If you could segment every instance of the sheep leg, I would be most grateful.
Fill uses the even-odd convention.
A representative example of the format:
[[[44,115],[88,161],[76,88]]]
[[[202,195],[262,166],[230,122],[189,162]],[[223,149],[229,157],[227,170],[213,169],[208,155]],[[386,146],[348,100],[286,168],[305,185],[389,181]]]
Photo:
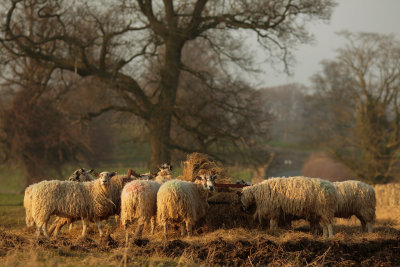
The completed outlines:
[[[186,228],[185,230],[185,225],[183,222],[181,225],[181,236],[184,237],[185,236]]]
[[[328,233],[328,228],[327,224],[322,224],[323,233],[323,237],[327,238],[329,234]]]
[[[144,223],[140,223],[138,226],[138,227],[135,234],[136,238],[140,238],[142,236],[142,232],[144,227]]]
[[[47,229],[48,219],[47,219],[42,226],[43,233],[46,238],[49,238],[49,235]]]
[[[154,215],[151,219],[150,224],[151,222],[151,235],[155,234],[154,233],[155,225],[155,218]]]
[[[333,230],[333,226],[330,222],[330,224],[328,224],[327,229],[328,229],[328,233],[329,237],[332,237],[334,234]]]
[[[164,223],[164,234],[166,239],[168,239],[168,226],[167,219]]]
[[[50,236],[52,235],[54,230],[57,230],[58,223],[59,223],[59,217],[55,217],[57,218],[55,219],[50,227],[49,231],[48,232]],[[58,232],[57,231],[53,233],[55,234],[53,235],[57,236],[58,234]]]
[[[86,236],[87,230],[88,222],[86,218],[82,218],[83,228],[81,237],[84,238]]]
[[[362,216],[356,215],[356,217],[360,220],[362,231],[362,232],[366,232],[367,230],[366,222]]]
[[[186,227],[188,235],[189,236],[193,236],[192,224],[190,222],[186,222]]]
[[[318,220],[314,219],[310,219],[310,228],[311,232],[315,235],[318,235],[318,228],[319,224]]]
[[[368,233],[372,233],[373,231],[373,224],[370,222],[368,222],[367,225]]]
[[[41,230],[41,225],[40,227],[37,223],[36,225],[36,238],[39,239],[40,238]]]
[[[103,232],[101,228],[101,221],[97,221],[96,224],[97,227],[99,232],[101,238],[103,236]]]
[[[270,230],[275,230],[277,229],[278,221],[276,218],[271,218],[270,221]]]

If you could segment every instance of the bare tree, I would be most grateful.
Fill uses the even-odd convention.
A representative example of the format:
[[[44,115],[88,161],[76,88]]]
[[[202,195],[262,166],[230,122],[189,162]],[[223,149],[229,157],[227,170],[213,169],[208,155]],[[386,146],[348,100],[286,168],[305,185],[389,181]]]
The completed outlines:
[[[399,170],[400,134],[400,104],[399,100],[400,84],[400,42],[392,36],[381,35],[372,33],[351,33],[345,32],[341,34],[348,40],[346,46],[338,51],[337,59],[333,61],[327,61],[323,63],[324,71],[314,77],[314,85],[317,92],[314,113],[317,120],[315,125],[323,129],[324,141],[334,158],[348,166],[359,179],[372,183],[380,183],[387,182],[393,179],[393,175]]]
[[[55,170],[61,175],[61,167],[66,163],[73,161],[81,161],[89,152],[88,142],[80,127],[72,122],[65,113],[66,110],[57,106],[57,95],[49,94],[46,89],[49,85],[51,75],[54,70],[37,64],[27,57],[22,60],[15,60],[7,71],[13,74],[13,78],[3,77],[8,83],[3,83],[0,98],[0,131],[3,160],[18,164],[25,170],[27,185],[38,181]]]
[[[266,0],[262,1],[242,0],[213,1],[209,0],[175,1],[170,0],[160,1],[143,0],[131,1],[75,1],[71,2],[55,0],[42,1],[32,0],[13,0],[3,6],[2,34],[0,42],[8,51],[16,56],[30,57],[47,63],[53,68],[68,70],[83,76],[96,76],[100,78],[124,100],[117,104],[112,103],[89,115],[94,116],[110,110],[131,112],[144,120],[149,130],[149,140],[151,151],[150,162],[152,167],[164,161],[170,161],[170,151],[179,142],[171,139],[171,126],[173,120],[182,120],[176,115],[178,82],[183,71],[196,76],[198,73],[182,62],[182,52],[186,44],[200,38],[206,40],[219,59],[221,68],[229,69],[224,62],[233,62],[245,70],[251,70],[248,60],[242,57],[242,49],[229,50],[225,45],[240,40],[244,31],[254,33],[269,56],[277,56],[286,63],[290,56],[290,48],[301,42],[309,41],[310,37],[305,28],[307,21],[329,19],[334,5],[333,0]],[[144,75],[144,67],[155,57],[160,60],[159,80],[154,90],[148,90],[148,83],[140,78]]]

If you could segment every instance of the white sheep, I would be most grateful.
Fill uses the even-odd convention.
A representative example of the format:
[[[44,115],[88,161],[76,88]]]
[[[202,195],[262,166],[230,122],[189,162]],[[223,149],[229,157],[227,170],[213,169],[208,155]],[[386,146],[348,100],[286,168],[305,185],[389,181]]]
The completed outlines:
[[[75,170],[74,172],[68,179],[69,181],[82,182],[92,181],[96,179],[92,176],[92,173],[95,171],[92,169],[88,171],[87,171],[82,168]]]
[[[256,205],[256,211],[255,216],[270,219],[270,229],[276,229],[279,218],[282,214],[292,215],[301,218],[320,221],[323,226],[324,236],[333,236],[333,229],[332,224],[337,203],[337,193],[335,188],[330,182],[316,178],[300,177],[291,177],[287,178],[271,178],[261,183],[243,188],[241,196],[242,207],[247,210],[251,205]]]
[[[165,183],[161,186],[157,194],[157,222],[164,226],[164,233],[166,238],[168,238],[168,222],[174,222],[181,223],[181,233],[183,237],[185,234],[185,225],[188,236],[193,236],[192,228],[196,221],[205,216],[208,206],[207,200],[208,196],[208,192],[214,190],[214,182],[215,176],[207,174],[199,174],[195,183],[177,180],[172,180]]]
[[[151,223],[151,234],[155,233],[154,232],[156,211],[157,205],[156,201],[157,197],[157,193],[161,185],[159,182],[140,180],[135,180],[125,185],[122,191],[121,196],[121,223],[126,230],[128,222],[132,222],[137,221],[138,225],[136,233],[136,237],[140,237],[145,223]]]
[[[32,207],[31,203],[32,195],[31,197],[32,188],[37,184],[32,184],[25,189],[24,200],[24,205],[26,216],[26,223],[28,227],[33,226],[34,226],[34,221],[32,217]],[[77,182],[84,181],[90,181],[94,180],[94,178],[91,174],[94,170],[86,171],[82,168],[79,169],[75,170],[72,175],[68,178],[68,180]],[[60,219],[58,218],[57,217],[56,221]]]
[[[156,213],[156,202],[158,189],[162,183],[173,179],[172,174],[172,166],[164,163],[160,167],[156,177],[155,176],[155,181],[144,180],[139,180],[133,181],[127,184],[122,191],[121,196],[121,223],[126,230],[128,222],[138,221],[138,225],[136,233],[136,237],[140,237],[143,231],[144,223],[151,223],[151,234],[155,233],[154,232]]]
[[[363,232],[367,231],[371,233],[373,230],[373,223],[375,219],[376,201],[375,192],[373,187],[367,184],[360,181],[348,180],[349,181],[337,182],[333,183],[337,191],[338,197],[338,202],[337,209],[335,212],[335,217],[342,218],[350,218],[353,214],[360,220]]]
[[[113,209],[115,205],[110,198],[110,180],[116,173],[101,172],[98,180],[89,182],[79,183],[68,181],[60,181],[56,180],[48,181],[43,181],[35,185],[32,189],[32,216],[37,228],[37,237],[39,238],[41,231],[47,237],[49,237],[47,230],[47,223],[52,215],[74,219],[82,218],[83,222],[82,238],[86,236],[87,225],[89,220],[95,222],[102,237],[103,233],[101,227],[101,219],[105,217]]]
[[[110,199],[114,204],[111,209],[109,209],[107,214],[104,214],[102,220],[114,215],[117,217],[121,211],[121,192],[125,184],[134,180],[130,177],[130,173],[126,174],[116,175],[111,179],[110,188]],[[73,223],[81,218],[58,218],[52,225],[49,230],[50,236],[54,231],[54,236],[57,236],[62,227],[67,224],[70,224],[70,230]]]

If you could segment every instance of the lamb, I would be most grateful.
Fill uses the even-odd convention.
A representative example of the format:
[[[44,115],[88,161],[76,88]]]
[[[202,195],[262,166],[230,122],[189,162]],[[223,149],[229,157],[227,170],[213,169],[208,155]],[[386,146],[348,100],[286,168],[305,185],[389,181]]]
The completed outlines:
[[[347,180],[349,181],[337,182],[333,183],[337,191],[338,197],[338,203],[337,208],[335,212],[335,217],[342,218],[350,218],[353,214],[361,221],[362,231],[371,233],[373,230],[373,223],[376,217],[375,213],[376,205],[376,201],[375,192],[372,186],[362,182],[353,180]]]
[[[255,217],[259,216],[270,219],[270,229],[276,229],[279,218],[283,213],[301,218],[312,220],[317,220],[322,221],[324,236],[333,236],[333,229],[332,224],[337,203],[337,193],[335,188],[332,183],[321,179],[304,177],[300,177],[280,178],[271,178],[261,183],[243,188],[241,196],[242,207],[246,210],[252,205],[256,204],[256,212]]]
[[[161,184],[172,179],[172,166],[164,163],[160,167],[160,169],[154,181],[149,181],[139,180],[133,181],[127,184],[122,191],[121,198],[121,223],[126,231],[128,222],[138,221],[138,227],[136,233],[136,237],[141,237],[144,225],[146,222],[151,224],[151,234],[155,233],[154,232],[156,213],[156,203],[157,193]]]
[[[115,204],[112,208],[108,210],[108,213],[103,215],[105,216],[100,219],[105,219],[113,215],[117,216],[121,211],[121,192],[125,184],[132,181],[131,174],[130,171],[127,175],[123,174],[124,175],[116,175],[111,179],[110,192],[110,197],[111,201]],[[57,236],[62,227],[67,224],[67,223],[71,225],[71,223],[81,218],[61,218],[54,222],[49,231],[50,236],[54,232],[54,236]]]
[[[31,204],[32,194],[31,196],[32,188],[37,184],[32,184],[25,189],[24,200],[24,206],[26,214],[26,223],[28,227],[30,227],[34,225],[34,221],[31,214],[32,212]],[[87,171],[89,172],[86,171],[82,168],[75,170],[72,175],[67,180],[79,182],[80,181],[90,181],[94,180],[94,177],[90,174],[94,171],[93,170]]]
[[[37,238],[39,238],[41,231],[48,239],[47,224],[52,215],[74,219],[83,219],[83,226],[82,237],[86,236],[88,220],[96,222],[101,237],[103,234],[101,228],[101,218],[105,217],[115,205],[110,199],[110,180],[117,173],[102,172],[97,180],[89,182],[79,183],[68,181],[60,181],[56,180],[48,181],[42,181],[32,188],[32,216],[37,228]]]
[[[192,228],[195,222],[197,221],[205,215],[208,208],[207,198],[208,196],[208,192],[214,190],[214,184],[215,176],[208,174],[200,174],[196,178],[196,182],[189,182],[177,180],[172,180],[165,183],[161,186],[157,194],[157,221],[164,226],[164,230],[165,238],[168,239],[168,222],[174,222],[181,223],[181,235],[185,236],[185,224],[188,236],[193,236]]]

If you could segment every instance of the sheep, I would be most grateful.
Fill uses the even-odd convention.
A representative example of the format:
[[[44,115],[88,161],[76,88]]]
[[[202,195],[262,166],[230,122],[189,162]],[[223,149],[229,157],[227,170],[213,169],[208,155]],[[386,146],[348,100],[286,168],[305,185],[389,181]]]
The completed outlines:
[[[277,178],[271,178],[261,183],[243,188],[241,195],[241,202],[244,210],[249,209],[252,205],[256,204],[256,210],[255,217],[259,216],[270,219],[270,229],[276,229],[279,218],[282,214],[286,214],[312,220],[319,220],[323,224],[324,236],[333,236],[333,229],[332,224],[337,203],[337,193],[335,188],[332,183],[321,179],[304,177]]]
[[[157,221],[164,226],[164,230],[165,238],[168,239],[168,222],[174,222],[181,223],[181,235],[185,236],[185,224],[188,236],[192,236],[193,234],[192,230],[193,224],[205,215],[209,205],[207,202],[208,192],[214,190],[214,184],[215,176],[208,174],[200,174],[196,178],[196,182],[189,182],[178,180],[172,180],[165,183],[161,186],[157,194]]]
[[[375,192],[372,186],[362,182],[353,180],[347,180],[349,181],[337,182],[333,183],[337,191],[338,197],[338,202],[337,208],[335,212],[335,217],[342,218],[350,218],[353,214],[361,221],[362,231],[371,233],[373,230],[373,223],[375,219],[376,199]]]
[[[173,179],[172,172],[170,170],[166,169],[160,169],[159,173],[158,171],[156,178],[155,176],[155,181],[161,183],[168,181]]]
[[[30,185],[25,189],[23,205],[25,209],[25,217],[26,225],[29,227],[34,226],[34,221],[32,215],[32,188],[37,184],[33,184],[31,185]]]
[[[26,216],[26,223],[28,227],[30,227],[34,225],[34,221],[32,217],[31,201],[32,197],[31,195],[32,189],[36,184],[32,184],[25,189],[24,200],[24,205]],[[82,168],[75,170],[72,175],[67,180],[79,182],[80,181],[90,181],[94,180],[94,177],[90,174],[94,171],[93,170],[87,171],[89,172],[86,171]]]
[[[151,234],[153,234],[155,225],[157,192],[162,183],[173,179],[172,176],[172,166],[165,163],[160,166],[155,181],[150,181],[139,180],[133,181],[127,184],[122,191],[121,196],[121,223],[126,231],[128,222],[138,221],[138,227],[136,233],[136,237],[141,237],[145,221],[146,222],[151,224]]]
[[[79,183],[68,181],[60,181],[56,180],[48,181],[42,181],[32,188],[32,216],[37,228],[37,238],[40,238],[41,231],[48,239],[47,224],[51,216],[54,215],[74,219],[82,218],[83,222],[82,238],[86,236],[87,226],[89,220],[95,222],[98,228],[101,237],[103,233],[101,229],[101,219],[108,215],[115,205],[110,199],[110,180],[116,173],[101,172],[98,180],[89,182]]]
[[[92,174],[94,171],[93,169],[86,171],[82,168],[77,170],[68,178],[69,181],[82,182],[92,181],[96,179],[92,176]]]
[[[111,179],[110,190],[110,197],[111,201],[116,205],[107,211],[109,212],[100,219],[105,219],[113,215],[118,216],[121,211],[121,192],[125,184],[133,180],[134,179],[130,178],[131,172],[126,175],[116,175]],[[50,236],[54,231],[54,236],[57,236],[62,227],[67,224],[67,223],[71,225],[74,221],[81,219],[79,218],[60,218],[53,223],[49,231]]]
[[[126,231],[128,222],[138,221],[138,227],[136,233],[136,237],[141,237],[142,231],[145,223],[151,222],[151,234],[154,233],[156,210],[157,207],[156,204],[157,193],[161,185],[159,182],[139,180],[135,180],[127,184],[123,189],[121,195],[121,223]]]

